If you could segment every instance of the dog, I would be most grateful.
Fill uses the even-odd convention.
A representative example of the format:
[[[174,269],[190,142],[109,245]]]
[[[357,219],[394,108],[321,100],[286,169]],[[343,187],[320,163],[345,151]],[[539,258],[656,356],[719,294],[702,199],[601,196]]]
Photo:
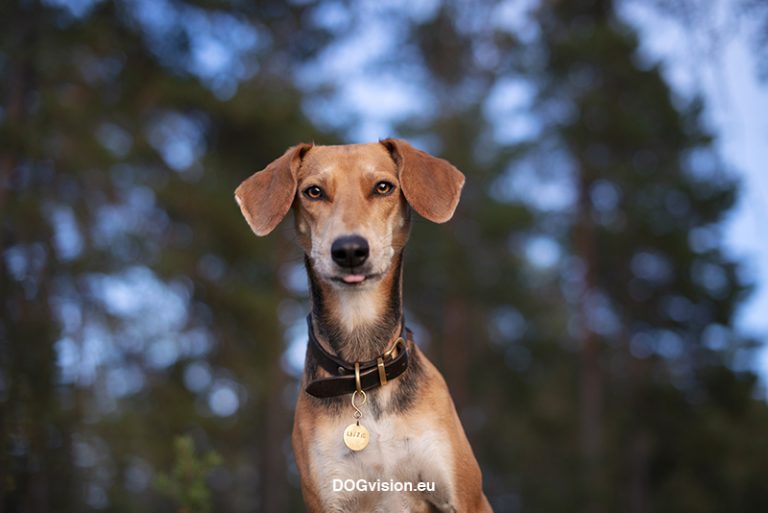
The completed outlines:
[[[308,317],[309,339],[300,394],[296,406],[292,440],[304,501],[309,512],[488,512],[492,510],[483,492],[481,474],[443,377],[412,340],[412,334],[404,327],[402,291],[403,251],[410,233],[412,211],[437,224],[449,221],[457,207],[465,176],[450,163],[419,150],[401,139],[385,139],[376,143],[332,146],[301,144],[292,147],[265,168],[241,182],[234,196],[254,234],[265,237],[293,208],[296,236],[305,256],[312,306]]]

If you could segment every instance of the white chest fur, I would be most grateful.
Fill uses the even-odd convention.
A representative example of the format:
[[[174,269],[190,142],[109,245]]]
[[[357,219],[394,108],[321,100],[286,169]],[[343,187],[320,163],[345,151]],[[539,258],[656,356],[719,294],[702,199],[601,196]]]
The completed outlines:
[[[364,415],[361,422],[370,432],[370,443],[363,451],[353,452],[345,446],[342,438],[343,430],[352,420],[351,412],[347,418],[343,416],[331,422],[323,423],[309,452],[309,466],[326,511],[415,512],[428,511],[427,500],[442,510],[451,511],[454,467],[448,442],[438,427],[411,421],[406,423],[401,416],[383,415],[377,420]],[[400,482],[404,488],[412,486],[413,491],[398,490]],[[420,483],[429,490],[416,491]]]

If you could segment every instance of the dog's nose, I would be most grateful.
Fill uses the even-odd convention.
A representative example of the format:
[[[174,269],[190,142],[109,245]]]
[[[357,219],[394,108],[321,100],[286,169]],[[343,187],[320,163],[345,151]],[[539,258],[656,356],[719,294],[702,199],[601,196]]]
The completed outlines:
[[[358,235],[340,237],[333,242],[331,249],[331,255],[335,263],[342,267],[349,268],[355,267],[363,264],[367,259],[369,255],[369,246],[366,239]]]

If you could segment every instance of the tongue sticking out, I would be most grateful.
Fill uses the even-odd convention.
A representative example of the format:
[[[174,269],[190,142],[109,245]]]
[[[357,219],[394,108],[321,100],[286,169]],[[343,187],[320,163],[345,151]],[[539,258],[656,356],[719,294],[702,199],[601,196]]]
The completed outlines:
[[[353,275],[347,275],[342,278],[345,283],[353,284],[354,283],[359,283],[365,280],[365,276],[363,275],[357,275],[351,274]]]

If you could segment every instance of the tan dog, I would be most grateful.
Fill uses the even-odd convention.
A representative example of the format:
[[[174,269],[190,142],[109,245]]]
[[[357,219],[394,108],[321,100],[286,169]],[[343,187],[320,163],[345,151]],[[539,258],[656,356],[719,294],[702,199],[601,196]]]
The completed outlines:
[[[292,440],[305,502],[310,512],[486,512],[492,510],[482,491],[481,474],[441,374],[410,339],[403,327],[402,278],[403,249],[409,236],[411,208],[430,221],[441,223],[450,219],[458,203],[465,177],[451,164],[420,151],[401,140],[389,139],[377,143],[341,146],[298,145],[242,183],[235,192],[237,201],[252,230],[260,237],[271,232],[293,206],[299,242],[304,251],[312,298],[310,336],[301,391],[297,402]],[[362,416],[356,425],[352,397]]]

